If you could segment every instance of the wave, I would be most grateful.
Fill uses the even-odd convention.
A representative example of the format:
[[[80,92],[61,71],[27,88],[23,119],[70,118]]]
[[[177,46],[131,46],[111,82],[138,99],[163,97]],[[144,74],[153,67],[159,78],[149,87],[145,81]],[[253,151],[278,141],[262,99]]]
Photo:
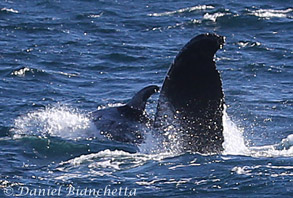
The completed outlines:
[[[231,121],[225,110],[223,118],[224,132],[223,130],[224,136],[224,141],[223,145],[224,149],[223,155],[241,155],[259,158],[260,157],[293,157],[293,133],[285,138],[279,143],[271,145],[258,146],[254,147],[252,146],[248,146],[245,140],[244,134],[244,129],[240,129],[236,124]]]
[[[285,10],[263,9],[255,10],[253,11],[249,10],[249,14],[252,15],[262,18],[268,19],[273,18],[291,18],[293,17],[289,14],[293,12],[293,9],[291,8],[289,8]]]
[[[105,140],[91,120],[89,114],[80,112],[80,110],[63,105],[58,104],[58,105],[45,107],[18,117],[14,121],[14,126],[9,130],[13,134],[13,138],[20,138],[30,136],[35,136],[43,138],[52,137],[56,137],[68,140],[90,140],[92,139]],[[255,157],[264,157],[293,156],[293,133],[279,143],[273,145],[269,145],[253,147],[247,145],[244,135],[244,129],[239,128],[230,118],[226,112],[226,107],[225,107],[223,119],[223,125],[224,129],[223,133],[224,137],[224,141],[223,145],[224,149],[223,155],[241,155]],[[179,155],[183,153],[181,148],[182,144],[182,140],[175,135],[170,133],[170,135],[175,137],[169,138],[173,141],[165,142],[160,138],[156,136],[156,131],[142,129],[146,138],[144,143],[138,146],[141,155],[157,155],[163,153],[167,155]],[[115,106],[119,104],[107,105],[110,106]],[[99,109],[105,108],[103,105]]]
[[[163,154],[165,153],[155,154],[131,153],[125,151],[117,150],[112,151],[108,149],[95,153],[88,154],[79,156],[64,162],[59,163],[58,167],[56,169],[62,173],[54,179],[67,181],[67,180],[75,178],[86,178],[98,176],[109,176],[118,171],[125,170],[133,169],[137,167],[141,167],[149,161],[160,161],[165,158],[170,156],[170,154]],[[83,172],[77,171],[81,169],[83,170]]]
[[[28,67],[26,66],[27,67],[23,67],[13,70],[10,74],[10,75],[15,76],[21,77],[25,77],[25,76],[30,74],[34,76],[33,77],[38,74],[57,74],[67,76],[70,78],[71,77],[75,77],[79,75],[78,73],[69,73],[61,71],[46,70],[42,70]]]
[[[92,13],[80,14],[76,16],[76,19],[81,20],[88,18],[100,18],[104,13],[105,12],[102,12],[98,13]]]
[[[160,13],[156,13],[148,14],[148,16],[153,16],[157,17],[162,16],[167,16],[176,14],[180,13],[191,12],[197,10],[201,10],[212,9],[215,7],[208,5],[200,5],[192,7],[191,7],[179,9],[180,10],[170,11]]]
[[[212,20],[210,21],[216,22],[218,18],[222,17],[226,15],[232,15],[229,13],[222,13],[221,12],[212,14],[206,13],[203,17],[203,19],[208,20]]]
[[[33,73],[37,72],[37,70],[31,69],[27,67],[23,67],[18,69],[17,69],[11,72],[11,75],[15,76],[24,77],[26,73],[30,72]]]
[[[173,164],[167,169],[172,170],[180,168],[203,165],[201,161],[204,157],[209,159],[214,156],[208,156],[199,154],[186,154],[173,152],[165,152],[162,150],[156,153],[151,153],[140,150],[142,152],[135,153],[131,153],[121,150],[112,150],[106,149],[99,152],[81,155],[73,158],[64,162],[59,163],[57,168],[58,174],[54,176],[54,179],[64,181],[81,178],[94,178],[97,176],[108,177],[110,178],[115,177],[123,171],[131,170],[131,172],[142,168],[148,168],[147,163],[150,166],[156,166],[157,163],[162,163],[162,161],[168,161],[174,158],[178,161],[178,157],[185,159],[189,156],[193,158],[193,160],[186,164]],[[225,150],[222,156],[222,160],[230,160],[229,156],[244,156],[258,158],[268,157],[293,156],[293,134],[284,139],[280,144],[257,147],[250,147],[246,145],[242,130],[241,130],[230,120],[229,116],[225,113],[223,118],[224,122],[224,135],[225,139],[224,146]],[[287,175],[293,175],[285,170],[292,169],[292,166],[274,166],[269,164],[267,165],[245,166],[234,166],[230,171],[241,175],[254,175],[261,174],[264,168],[267,169],[271,169],[274,171],[269,171],[271,177],[277,177]],[[137,184],[142,185],[153,185],[147,181],[137,181]],[[155,146],[152,141],[148,141],[145,146],[153,147]],[[146,151],[150,151],[147,148]]]
[[[263,165],[247,166],[237,166],[233,167],[231,171],[234,172],[239,175],[254,176],[258,176],[264,174],[267,176],[272,177],[276,177],[293,176],[293,173],[290,171],[288,171],[293,169],[293,166],[289,166],[285,165],[274,166],[270,164],[267,165]],[[265,173],[264,172],[264,170],[266,170]]]
[[[2,7],[1,12],[14,13],[19,13],[19,11],[11,8],[3,8]]]
[[[89,162],[91,163],[92,162],[96,159],[101,160],[108,162],[110,162],[111,159],[115,161],[115,158],[120,158],[118,159],[120,160],[115,163],[105,163],[95,164],[103,168],[107,167],[111,167],[117,170],[123,169],[120,166],[124,163],[123,160],[136,160],[136,161],[133,165],[134,167],[138,166],[139,162],[144,162],[148,160],[161,160],[167,156],[170,157],[170,155],[166,155],[162,154],[158,155],[148,155],[141,153],[130,153],[125,151],[117,150],[112,151],[108,149],[95,153],[84,155],[82,155],[73,159],[60,163],[60,165],[70,164],[73,165],[78,165]]]
[[[230,28],[241,28],[245,27],[254,28],[259,28],[266,25],[266,21],[262,20],[258,20],[258,18],[268,19],[275,18],[284,18],[293,19],[293,8],[290,8],[282,10],[264,9],[260,9],[256,10],[248,9],[237,11],[233,11],[226,9],[220,8],[216,9],[212,5],[211,7],[207,6],[208,7],[194,6],[192,10],[203,8],[204,14],[200,13],[190,16],[187,14],[190,12],[189,8],[180,9],[175,11],[171,11],[159,13],[152,13],[147,16],[154,16],[158,17],[163,16],[170,16],[176,14],[183,14],[179,16],[184,18],[180,21],[169,21],[164,26],[164,23],[157,24],[153,27],[145,29],[148,31],[165,31],[171,29],[194,28],[194,26],[198,26],[205,23],[210,26],[209,21],[221,26],[226,26]],[[211,11],[206,9],[214,9]]]
[[[293,134],[290,134],[279,143],[278,144],[262,146],[254,147],[250,147],[250,155],[254,157],[281,157],[279,156],[286,157],[292,157],[293,155]]]

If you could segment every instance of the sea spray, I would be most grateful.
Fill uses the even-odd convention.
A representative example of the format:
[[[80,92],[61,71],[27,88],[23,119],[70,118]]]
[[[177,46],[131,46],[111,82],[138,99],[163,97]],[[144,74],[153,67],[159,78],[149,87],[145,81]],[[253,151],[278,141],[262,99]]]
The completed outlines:
[[[244,130],[239,128],[235,123],[231,120],[226,111],[227,107],[225,105],[223,115],[223,128],[224,142],[223,144],[224,150],[223,154],[228,155],[247,155],[249,154],[249,150],[245,143],[245,140],[243,134]]]
[[[245,138],[243,135],[244,129],[239,128],[235,123],[231,120],[226,111],[226,107],[225,106],[223,117],[223,124],[224,128],[223,132],[224,136],[224,141],[223,145],[224,149],[223,155],[242,155],[256,157],[278,157],[282,156],[286,157],[293,156],[293,134],[289,135],[285,138],[279,143],[271,145],[267,145],[252,147],[247,146],[245,142]]]
[[[14,138],[25,135],[34,136],[38,136],[42,137],[51,136],[60,137],[65,139],[69,139],[73,140],[97,136],[97,131],[94,125],[88,115],[79,111],[80,110],[64,105],[57,105],[53,106],[48,106],[44,108],[36,110],[20,116],[14,120],[14,126],[11,130]]]

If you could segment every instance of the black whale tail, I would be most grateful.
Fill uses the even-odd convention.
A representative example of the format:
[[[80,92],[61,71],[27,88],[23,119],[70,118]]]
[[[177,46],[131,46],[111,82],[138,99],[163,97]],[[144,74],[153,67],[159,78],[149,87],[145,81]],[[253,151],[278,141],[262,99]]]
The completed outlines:
[[[175,126],[176,130],[175,134],[181,134],[183,141],[183,150],[205,153],[216,153],[223,150],[222,144],[224,140],[223,137],[223,125],[222,120],[224,105],[224,95],[222,89],[222,82],[214,61],[214,54],[221,48],[224,43],[224,37],[214,34],[202,34],[190,40],[182,49],[176,57],[168,72],[163,84],[159,98],[155,120],[155,125],[164,131],[168,130],[171,126]]]
[[[224,141],[223,130],[223,122],[224,96],[220,74],[216,68],[214,60],[214,56],[218,49],[220,49],[224,43],[224,37],[214,34],[202,34],[191,39],[182,49],[176,57],[165,78],[160,94],[154,123],[148,117],[145,111],[146,102],[150,96],[159,90],[159,87],[155,85],[148,86],[137,92],[131,100],[126,105],[98,110],[92,113],[95,124],[107,137],[113,140],[134,143],[141,143],[144,139],[140,126],[148,127],[153,125],[156,129],[155,132],[160,131],[165,141],[161,145],[170,145],[173,150],[173,143],[177,144],[175,150],[182,151],[187,151],[205,153],[218,153],[224,150],[222,145]]]

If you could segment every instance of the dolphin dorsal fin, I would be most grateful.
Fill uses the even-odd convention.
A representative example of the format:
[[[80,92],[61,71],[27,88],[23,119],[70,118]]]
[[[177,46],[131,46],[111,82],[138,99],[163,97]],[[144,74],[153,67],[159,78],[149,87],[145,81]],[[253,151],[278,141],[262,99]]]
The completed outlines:
[[[159,91],[159,87],[155,85],[151,85],[142,89],[136,93],[133,97],[126,105],[132,109],[134,109],[143,112],[145,110],[145,106],[148,99],[151,95]]]

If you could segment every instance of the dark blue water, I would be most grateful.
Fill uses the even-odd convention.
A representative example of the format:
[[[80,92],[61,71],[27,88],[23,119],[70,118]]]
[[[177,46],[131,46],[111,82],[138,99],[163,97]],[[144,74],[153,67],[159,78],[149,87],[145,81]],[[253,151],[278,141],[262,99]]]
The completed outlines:
[[[293,79],[293,0],[257,1],[195,1],[102,1],[87,0],[49,1],[45,0],[25,1],[3,0],[0,4],[0,118],[0,197],[11,197],[15,196],[34,197],[181,197],[293,197],[293,126]],[[216,56],[217,67],[222,75],[227,108],[224,118],[225,152],[220,155],[182,154],[160,150],[155,150],[150,137],[138,148],[130,145],[98,140],[95,135],[99,133],[87,115],[99,106],[107,106],[127,102],[135,92],[149,84],[161,85],[168,68],[174,57],[185,43],[194,36],[205,32],[214,32],[226,37],[226,45]],[[153,115],[158,95],[152,97],[148,105],[148,112]]]

